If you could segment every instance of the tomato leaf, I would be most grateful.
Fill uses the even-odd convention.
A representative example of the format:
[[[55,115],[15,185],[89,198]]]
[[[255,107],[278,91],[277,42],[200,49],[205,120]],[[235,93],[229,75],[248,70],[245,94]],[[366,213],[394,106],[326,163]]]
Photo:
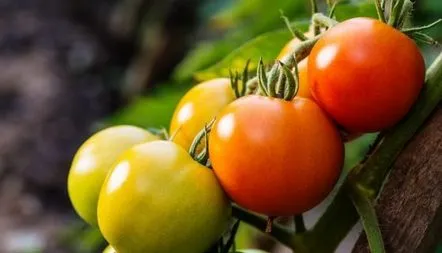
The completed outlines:
[[[385,249],[382,236],[374,207],[371,199],[361,190],[355,186],[348,187],[350,193],[350,197],[360,217],[366,234],[370,249],[370,252],[375,253],[385,253]]]
[[[306,17],[307,9],[303,0],[294,0],[290,1],[284,0],[273,0],[270,6],[267,0],[244,0],[240,1],[235,1],[235,5],[214,16],[209,25],[211,32],[224,32],[223,38],[212,41],[203,41],[192,50],[177,67],[174,71],[173,76],[174,80],[184,80],[193,76],[194,72],[208,67],[218,62],[231,52],[249,40],[263,33],[284,27],[284,23],[280,17],[280,10],[283,10],[284,14],[289,17]]]
[[[224,76],[229,76],[229,70],[242,72],[248,59],[250,62],[249,69],[252,70],[256,69],[258,61],[262,57],[264,61],[270,61],[274,60],[284,45],[293,38],[290,32],[287,28],[283,28],[276,31],[265,33],[246,43],[226,56],[225,58],[216,64],[204,70],[197,72],[194,77],[198,80],[206,80],[217,77]],[[296,27],[305,31],[308,27],[308,21],[295,22]]]
[[[104,120],[103,124],[106,125],[129,124],[145,128],[160,128],[164,127],[168,128],[172,115],[176,106],[180,99],[190,87],[189,82],[185,83],[172,85],[168,83],[160,84],[154,92],[148,96],[142,96],[136,99],[110,117]]]
[[[336,7],[335,14],[337,21],[341,21],[356,17],[370,17],[378,19],[377,18],[377,13],[375,5],[373,1],[369,0],[370,1],[364,1],[348,4],[341,4]]]

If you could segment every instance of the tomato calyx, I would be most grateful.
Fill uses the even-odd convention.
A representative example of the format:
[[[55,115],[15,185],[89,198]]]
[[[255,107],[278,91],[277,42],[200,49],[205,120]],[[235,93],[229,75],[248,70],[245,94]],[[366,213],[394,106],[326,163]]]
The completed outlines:
[[[276,66],[275,71],[271,71],[268,75],[265,71],[265,67],[261,58],[258,67],[257,72],[259,88],[261,93],[266,96],[282,99],[287,101],[291,101],[297,93],[299,86],[298,69],[296,63],[294,64],[295,69],[293,74],[286,65],[279,60]],[[294,61],[296,62],[296,58]]]
[[[434,27],[442,23],[442,19],[439,19],[427,25],[422,26],[418,27],[411,27],[405,28],[409,20],[412,15],[413,7],[414,3],[410,0],[392,0],[389,7],[389,11],[386,11],[386,0],[375,0],[375,5],[377,12],[379,20],[399,30],[408,36],[412,38],[417,41],[432,45],[436,45],[439,43],[427,34],[423,33],[423,31]],[[389,13],[388,18],[386,13]]]
[[[248,59],[245,66],[243,71],[241,75],[238,71],[233,72],[229,68],[229,72],[231,87],[234,92],[236,98],[244,97],[247,93],[247,87],[246,83],[247,83],[249,78],[248,75],[249,63],[250,65],[250,59]]]
[[[209,123],[205,125],[203,129],[195,136],[189,149],[189,154],[194,160],[202,165],[207,167],[210,168],[209,161],[209,151],[208,153],[209,140],[208,135],[210,132],[215,119],[214,119],[209,122]],[[197,153],[198,148],[202,143],[204,140],[204,147],[202,151],[198,152]]]

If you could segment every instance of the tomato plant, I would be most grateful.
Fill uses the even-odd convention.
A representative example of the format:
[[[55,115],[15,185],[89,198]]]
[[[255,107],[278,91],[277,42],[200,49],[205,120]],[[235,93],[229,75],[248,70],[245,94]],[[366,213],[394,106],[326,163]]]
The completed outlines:
[[[417,98],[424,82],[425,68],[424,60],[414,41],[399,31],[380,21],[367,18],[353,18],[337,25],[326,32],[313,48],[309,57],[308,72],[311,92],[316,101],[331,115],[336,122],[350,132],[374,132],[391,127],[404,117]]]
[[[175,252],[192,253],[206,251],[221,235],[229,222],[230,205],[213,172],[193,160],[183,148],[172,142],[166,141],[156,141],[132,147],[122,155],[104,182],[101,192],[98,205],[98,220],[100,229],[107,240],[118,252],[140,253],[145,252]]]
[[[199,84],[195,86],[186,93],[180,101],[172,117],[170,128],[170,133],[173,137],[173,141],[177,143],[186,149],[189,149],[193,139],[204,126],[207,123],[214,118],[219,111],[229,103],[234,100],[234,94],[230,86],[230,80],[226,78],[217,78]]]
[[[134,145],[141,143],[158,139],[158,137],[143,129],[136,127],[123,125],[121,126],[116,126],[105,129],[91,136],[79,149],[75,155],[70,170],[68,178],[68,190],[69,196],[74,207],[77,212],[84,220],[93,225],[97,225],[96,211],[98,198],[102,183],[103,183],[108,172],[121,153]]]
[[[210,134],[209,151],[211,161],[215,172],[224,189],[232,199],[240,205],[257,212],[273,216],[279,216],[299,214],[313,207],[323,200],[331,190],[339,176],[343,160],[343,145],[338,132],[333,124],[313,101],[303,98],[296,98],[292,101],[286,101],[279,99],[252,95],[241,98],[228,105],[219,115]]]

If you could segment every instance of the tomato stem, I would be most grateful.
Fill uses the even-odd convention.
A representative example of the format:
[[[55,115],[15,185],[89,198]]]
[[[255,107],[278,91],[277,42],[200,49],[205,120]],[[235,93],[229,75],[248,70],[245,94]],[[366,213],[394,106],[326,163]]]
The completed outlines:
[[[311,12],[312,16],[316,14],[317,12],[318,14],[318,8],[316,0],[310,0],[311,8]],[[312,24],[314,25],[314,34],[315,36],[319,34],[320,32],[320,28],[318,24],[316,23]]]
[[[312,17],[313,23],[316,25],[323,27],[330,28],[334,26],[339,23],[337,21],[329,17],[328,17],[321,13],[315,13]]]
[[[381,4],[380,0],[374,0],[377,12],[378,18],[384,23],[386,23],[386,20],[384,14],[384,10],[382,6],[382,2]]]
[[[434,27],[442,23],[442,19],[439,19],[427,25],[423,26],[410,28],[402,29],[402,33],[403,32],[407,34],[410,34],[414,32],[418,32],[433,28]]]
[[[352,187],[348,187],[349,195],[361,219],[370,248],[370,251],[374,253],[385,253],[385,248],[383,240],[375,210],[372,198],[369,197],[355,185]]]
[[[302,32],[291,24],[289,20],[284,14],[282,10],[280,10],[281,16],[286,26],[289,30],[293,36],[293,37],[298,38],[300,41],[304,41],[308,39]]]
[[[390,16],[388,22],[388,24],[396,28],[398,27],[398,20],[400,19],[399,17],[402,11],[402,9],[404,5],[404,0],[394,0],[391,4],[392,8],[391,9]]]

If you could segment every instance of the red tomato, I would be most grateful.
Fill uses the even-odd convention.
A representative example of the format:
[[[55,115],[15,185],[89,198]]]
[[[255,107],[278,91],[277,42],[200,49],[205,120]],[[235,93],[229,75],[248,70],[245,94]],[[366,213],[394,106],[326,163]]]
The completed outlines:
[[[366,18],[354,18],[341,23],[327,31],[314,47],[309,57],[308,72],[311,92],[314,98],[337,123],[350,132],[375,132],[392,126],[405,116],[415,101],[424,82],[425,72],[424,60],[413,40],[390,26],[377,20]]]
[[[245,208],[271,216],[283,216],[299,214],[313,207],[323,200],[332,189],[340,174],[343,161],[343,145],[338,132],[332,123],[316,103],[309,99],[296,97],[290,102],[273,98],[251,95],[239,99],[225,107],[219,115],[210,134],[209,153],[213,168],[220,182],[230,198]]]

